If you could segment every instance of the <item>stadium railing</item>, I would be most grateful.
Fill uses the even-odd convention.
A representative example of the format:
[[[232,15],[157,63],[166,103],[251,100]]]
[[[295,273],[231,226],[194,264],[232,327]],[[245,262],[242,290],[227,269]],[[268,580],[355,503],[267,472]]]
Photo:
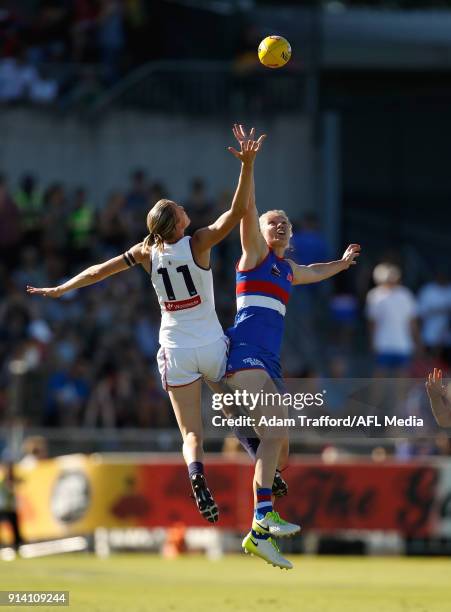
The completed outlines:
[[[297,113],[307,110],[312,99],[311,82],[308,71],[295,66],[282,71],[268,70],[258,64],[242,65],[233,62],[201,60],[161,60],[147,63],[133,70],[113,85],[105,86],[102,69],[99,64],[88,64],[60,62],[42,64],[39,69],[41,77],[57,82],[59,91],[57,99],[48,103],[48,108],[65,113],[79,112],[95,121],[110,109],[129,109],[153,112],[201,116],[236,113]],[[16,102],[27,106],[31,102],[26,95]]]
[[[306,78],[304,73],[296,69],[284,71],[269,71],[257,66],[242,68],[229,62],[209,61],[177,61],[152,62],[137,68],[110,89],[99,96],[92,106],[90,111],[93,116],[98,116],[110,108],[130,108],[162,112],[187,113],[199,115],[222,112],[251,112],[255,113],[272,111],[285,112],[299,112],[305,107],[306,97]]]
[[[136,427],[120,428],[62,427],[51,427],[25,426],[17,425],[3,428],[0,437],[0,448],[20,449],[24,440],[30,437],[41,437],[47,441],[50,456],[56,456],[77,453],[117,452],[124,453],[178,453],[181,449],[181,437],[177,428],[140,428]],[[290,447],[293,454],[320,456],[325,447],[338,450],[333,460],[344,457],[369,457],[374,448],[384,449],[388,456],[393,456],[399,438],[381,438],[347,437],[331,434],[326,437],[312,433],[303,433],[302,442],[292,441]],[[224,435],[219,434],[215,437],[209,435],[205,442],[207,452],[222,453],[224,445]],[[229,437],[234,438],[231,431]],[[224,456],[228,456],[226,450]]]

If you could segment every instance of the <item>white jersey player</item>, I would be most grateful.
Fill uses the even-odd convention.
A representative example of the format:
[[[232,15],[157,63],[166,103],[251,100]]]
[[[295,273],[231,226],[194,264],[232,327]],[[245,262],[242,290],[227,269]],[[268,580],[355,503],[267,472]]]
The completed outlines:
[[[254,161],[264,139],[264,134],[257,141],[251,140],[241,143],[239,151],[228,148],[241,162],[241,170],[237,188],[230,208],[209,226],[197,230],[191,238],[184,235],[190,220],[183,207],[170,200],[164,199],[157,202],[147,215],[148,235],[142,243],[137,244],[121,255],[101,264],[92,266],[61,285],[50,288],[27,287],[27,292],[56,298],[71,290],[93,284],[139,263],[150,274],[161,308],[160,349],[158,353],[158,365],[164,387],[168,392],[183,439],[183,455],[187,465],[195,500],[201,515],[210,522],[218,521],[218,509],[208,488],[204,474],[201,408],[201,379],[216,382],[224,376],[227,356],[227,343],[215,311],[212,274],[210,267],[210,250],[230,233],[245,214],[252,188]]]
[[[161,347],[158,353],[158,362],[164,388],[187,385],[202,377],[215,382],[222,378],[225,368],[227,342],[217,316],[215,308],[212,270],[198,265],[194,259],[190,237],[186,236],[172,244],[165,244],[161,251],[153,245],[151,252],[151,273],[152,283],[157,294],[161,310],[161,324],[159,338]]]

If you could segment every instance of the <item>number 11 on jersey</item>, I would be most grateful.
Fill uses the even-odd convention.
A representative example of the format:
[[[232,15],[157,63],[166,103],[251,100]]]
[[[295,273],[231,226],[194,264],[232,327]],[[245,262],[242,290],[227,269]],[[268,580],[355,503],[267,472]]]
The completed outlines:
[[[198,294],[191,275],[187,264],[175,268],[177,272],[182,274],[185,282],[188,293],[192,297]],[[173,302],[176,298],[170,278],[169,274],[168,269],[164,267],[157,268],[157,273],[162,275],[163,282],[167,296],[168,300]]]

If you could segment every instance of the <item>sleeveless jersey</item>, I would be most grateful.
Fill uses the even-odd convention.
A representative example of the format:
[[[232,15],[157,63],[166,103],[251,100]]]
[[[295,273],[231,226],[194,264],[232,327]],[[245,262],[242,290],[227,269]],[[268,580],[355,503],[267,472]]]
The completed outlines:
[[[228,333],[234,346],[242,343],[258,346],[279,357],[284,327],[284,317],[291,290],[293,277],[291,265],[284,259],[277,257],[271,249],[265,259],[257,266],[249,270],[242,270],[236,269],[236,289],[237,311],[233,328],[229,328]]]
[[[162,252],[153,246],[151,250],[151,279],[158,298],[161,310],[161,323],[159,341],[161,346],[171,348],[192,348],[204,346],[216,341],[224,335],[215,310],[215,305],[212,270],[202,268],[195,263],[191,248],[191,238],[187,236],[172,244],[165,244]]]

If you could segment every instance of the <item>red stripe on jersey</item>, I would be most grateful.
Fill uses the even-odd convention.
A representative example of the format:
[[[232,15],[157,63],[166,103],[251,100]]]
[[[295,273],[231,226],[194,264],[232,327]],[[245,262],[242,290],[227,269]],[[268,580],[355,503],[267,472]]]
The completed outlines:
[[[271,499],[271,495],[259,494],[257,494],[258,503],[263,502],[271,502],[272,498]]]
[[[287,304],[289,300],[289,293],[279,286],[274,283],[267,281],[252,281],[248,280],[237,283],[236,288],[236,296],[247,293],[251,293],[255,292],[268,294],[278,298],[283,301],[284,304]]]
[[[165,307],[166,311],[177,311],[192,308],[196,306],[202,302],[201,298],[198,294],[192,298],[187,299],[183,300],[164,302]]]

